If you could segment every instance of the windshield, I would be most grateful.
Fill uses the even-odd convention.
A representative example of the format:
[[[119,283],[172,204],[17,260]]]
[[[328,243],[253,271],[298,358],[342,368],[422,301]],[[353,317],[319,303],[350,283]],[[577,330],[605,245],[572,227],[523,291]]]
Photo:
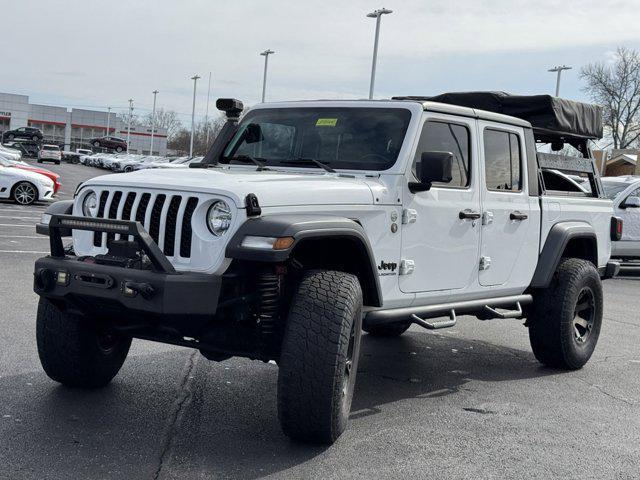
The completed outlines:
[[[613,200],[629,186],[629,184],[620,182],[614,182],[602,181],[602,185],[604,189],[605,195],[609,199]]]
[[[396,162],[411,116],[410,110],[398,108],[348,108],[314,107],[307,108],[258,109],[248,113],[224,153],[221,163],[229,163],[235,159],[246,161],[250,157],[260,161],[269,166],[306,166],[318,168],[310,159],[319,161],[334,168],[361,170],[386,170]]]

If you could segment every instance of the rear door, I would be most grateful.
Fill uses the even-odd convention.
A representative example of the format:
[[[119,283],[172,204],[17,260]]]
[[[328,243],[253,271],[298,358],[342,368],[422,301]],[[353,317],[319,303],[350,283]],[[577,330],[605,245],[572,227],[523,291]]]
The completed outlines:
[[[482,183],[482,233],[479,268],[479,283],[483,286],[510,286],[509,281],[516,269],[530,270],[535,259],[536,247],[528,247],[533,239],[537,243],[538,227],[537,215],[532,218],[527,185],[527,172],[525,160],[525,139],[521,128],[484,121],[479,121],[480,148],[484,156],[484,163]]]
[[[402,259],[414,263],[413,273],[399,276],[399,284],[402,291],[408,293],[463,289],[477,282],[477,271],[480,240],[480,221],[475,217],[480,215],[480,202],[477,143],[475,139],[476,131],[476,120],[428,112],[423,120],[421,135],[415,150],[411,176],[415,182],[415,163],[425,151],[441,151],[450,152],[454,155],[452,181],[447,184],[434,184],[430,190],[425,192],[411,193],[407,186],[403,197],[407,199],[403,222],[402,239]]]

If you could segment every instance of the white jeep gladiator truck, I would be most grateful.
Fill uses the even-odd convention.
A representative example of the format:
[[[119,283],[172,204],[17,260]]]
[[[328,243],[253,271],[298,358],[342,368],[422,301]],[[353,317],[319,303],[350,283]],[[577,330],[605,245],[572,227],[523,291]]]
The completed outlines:
[[[407,97],[378,101],[312,101],[259,104],[241,118],[242,103],[234,99],[218,99],[218,108],[226,112],[227,121],[202,162],[180,172],[159,169],[96,177],[78,186],[74,200],[52,204],[36,231],[50,236],[51,254],[36,261],[33,286],[40,299],[37,316],[37,345],[43,368],[52,379],[66,385],[89,388],[107,385],[122,367],[133,337],[195,348],[207,358],[219,362],[235,355],[279,364],[278,415],[285,434],[302,441],[332,443],[345,430],[354,389],[362,331],[385,337],[399,336],[413,323],[431,330],[453,326],[462,313],[482,320],[525,317],[535,358],[553,368],[578,369],[588,361],[597,343],[603,315],[602,279],[615,275],[618,265],[610,261],[611,241],[621,235],[621,221],[613,216],[612,202],[604,196],[586,142],[601,135],[600,111],[595,107],[546,96],[523,97],[478,92],[426,98]],[[581,175],[592,185],[589,194],[546,189],[541,171],[546,168]],[[581,154],[571,157],[536,152],[536,143],[551,144],[554,152],[570,144]],[[63,237],[72,237],[72,245],[63,245]]]

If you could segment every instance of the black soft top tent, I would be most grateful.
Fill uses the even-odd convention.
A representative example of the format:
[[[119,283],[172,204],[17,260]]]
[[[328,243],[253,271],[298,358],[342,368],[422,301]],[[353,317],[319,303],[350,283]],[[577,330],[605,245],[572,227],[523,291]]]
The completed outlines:
[[[601,108],[597,106],[568,100],[548,95],[513,95],[503,92],[455,92],[431,96],[415,96],[393,97],[399,99],[439,102],[513,116],[530,122],[534,130],[534,134],[539,141],[547,142],[596,139],[601,138],[603,133]]]

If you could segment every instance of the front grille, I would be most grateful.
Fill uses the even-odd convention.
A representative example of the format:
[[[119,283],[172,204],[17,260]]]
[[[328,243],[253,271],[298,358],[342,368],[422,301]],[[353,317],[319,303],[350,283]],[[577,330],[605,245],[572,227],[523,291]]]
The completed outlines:
[[[157,244],[159,242],[159,238],[162,208],[163,208],[166,196],[163,194],[157,196],[152,209],[151,214],[149,230],[150,235]]]
[[[97,218],[104,218],[104,212],[109,193],[110,192],[104,191],[100,195],[99,204],[99,208]],[[94,246],[102,246],[102,240],[103,236],[101,232],[94,232]]]
[[[167,257],[174,257],[178,251],[181,258],[191,258],[192,229],[191,220],[194,211],[199,202],[198,198],[176,194],[172,195],[131,192],[115,191],[102,191],[99,196],[98,218],[133,220],[140,222]],[[117,238],[114,233],[105,235],[95,231],[93,241],[95,247],[107,247],[106,240]]]

